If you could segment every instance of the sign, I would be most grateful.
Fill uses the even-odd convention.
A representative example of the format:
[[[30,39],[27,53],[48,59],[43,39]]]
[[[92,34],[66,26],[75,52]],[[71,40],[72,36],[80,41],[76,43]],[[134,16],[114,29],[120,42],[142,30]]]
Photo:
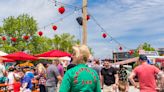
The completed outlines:
[[[143,54],[147,56],[159,56],[158,52],[156,51],[149,51],[139,50],[139,54]]]

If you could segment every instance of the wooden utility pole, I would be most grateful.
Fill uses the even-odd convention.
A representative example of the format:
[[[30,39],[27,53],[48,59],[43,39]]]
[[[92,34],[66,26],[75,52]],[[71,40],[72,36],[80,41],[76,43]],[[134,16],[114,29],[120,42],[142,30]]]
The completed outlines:
[[[82,44],[87,45],[87,0],[83,0],[83,5],[82,9],[83,15],[83,35],[82,38],[83,36],[82,40]]]
[[[116,55],[117,53],[112,54],[114,55],[114,63],[118,62],[117,61],[117,56]]]

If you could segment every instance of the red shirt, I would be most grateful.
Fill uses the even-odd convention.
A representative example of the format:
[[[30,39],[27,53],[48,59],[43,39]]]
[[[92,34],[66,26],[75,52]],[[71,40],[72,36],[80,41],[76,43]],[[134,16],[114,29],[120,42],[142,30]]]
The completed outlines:
[[[155,75],[159,73],[161,71],[159,69],[152,65],[147,64],[143,64],[135,68],[133,72],[138,76],[139,80],[140,88],[140,92],[157,92],[155,88],[157,87],[156,84]]]
[[[16,82],[12,85],[14,85],[14,92],[20,92],[21,83],[20,82]]]

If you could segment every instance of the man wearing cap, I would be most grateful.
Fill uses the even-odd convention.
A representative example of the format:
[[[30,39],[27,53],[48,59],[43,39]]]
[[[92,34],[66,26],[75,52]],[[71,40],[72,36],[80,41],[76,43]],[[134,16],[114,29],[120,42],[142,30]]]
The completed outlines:
[[[98,75],[94,70],[88,67],[87,67],[86,63],[90,56],[90,53],[88,47],[84,45],[80,46],[75,46],[73,47],[74,51],[73,62],[74,64],[78,64],[76,66],[68,70],[65,74],[62,81],[59,92],[101,92],[100,85],[100,83]]]
[[[140,90],[140,92],[157,92],[156,88],[157,88],[156,84],[155,75],[160,75],[158,76],[162,77],[162,81],[164,81],[164,77],[163,72],[159,70],[159,69],[152,65],[149,65],[147,62],[147,56],[143,55],[140,55],[139,58],[140,63],[141,61],[141,65],[138,66],[134,69],[129,77],[130,82],[135,86],[135,88],[141,89]],[[136,76],[138,76],[139,82],[139,86],[135,83],[134,79],[132,79]]]

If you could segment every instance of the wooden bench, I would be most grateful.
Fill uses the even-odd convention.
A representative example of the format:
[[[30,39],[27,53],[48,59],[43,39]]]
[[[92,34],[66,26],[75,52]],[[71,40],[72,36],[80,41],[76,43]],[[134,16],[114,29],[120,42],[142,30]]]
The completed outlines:
[[[39,84],[38,80],[32,80],[33,86],[34,84],[34,88],[36,91],[39,87],[38,86],[38,82]]]
[[[34,90],[31,92],[41,92],[38,90]]]
[[[7,88],[8,84],[0,84],[0,92],[7,92]]]
[[[31,92],[40,92],[40,91],[36,89],[40,88],[38,86],[38,80],[32,80],[32,82],[34,85],[34,91]],[[7,92],[7,88],[8,84],[0,84],[0,92]]]

